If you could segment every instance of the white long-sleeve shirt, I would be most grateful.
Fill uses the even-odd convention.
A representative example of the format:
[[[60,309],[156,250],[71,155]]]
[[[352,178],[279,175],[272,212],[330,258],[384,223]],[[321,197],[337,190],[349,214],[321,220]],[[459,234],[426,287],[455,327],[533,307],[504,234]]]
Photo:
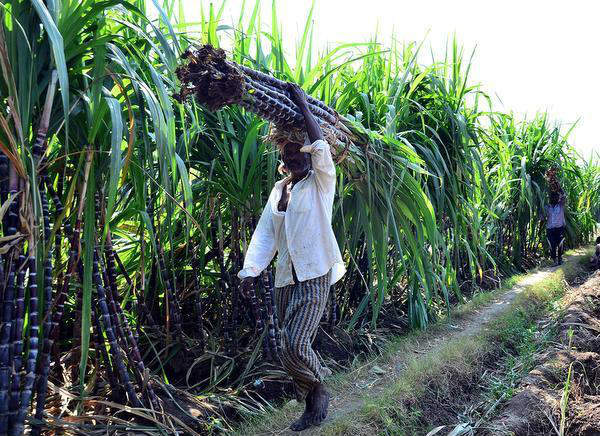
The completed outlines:
[[[238,278],[256,277],[267,267],[277,251],[278,257],[276,268],[275,287],[283,287],[294,283],[292,264],[298,281],[305,281],[322,276],[331,270],[331,284],[336,282],[345,274],[345,266],[331,224],[336,178],[335,168],[328,143],[322,140],[318,140],[313,143],[302,147],[301,151],[311,154],[312,168],[305,178],[295,184],[291,191],[286,212],[278,211],[278,204],[288,179],[279,180],[273,188],[250,242],[244,261],[244,267],[238,274]]]

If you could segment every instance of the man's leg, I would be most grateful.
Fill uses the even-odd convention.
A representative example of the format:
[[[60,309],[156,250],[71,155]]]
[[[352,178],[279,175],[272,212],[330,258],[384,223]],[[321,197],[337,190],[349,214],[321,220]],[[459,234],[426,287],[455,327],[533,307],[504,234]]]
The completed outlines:
[[[282,352],[283,356],[281,356],[282,362],[285,362],[284,357],[286,353],[285,349],[286,345],[286,341],[284,339],[285,335],[286,321],[287,323],[286,314],[290,300],[298,285],[294,284],[281,288],[275,288],[275,298],[277,314],[279,320],[281,324],[282,342]],[[291,427],[293,430],[300,431],[310,426],[312,419],[312,402],[310,396],[306,396],[305,410],[301,417],[292,423]],[[284,363],[284,367],[290,376],[293,377],[289,371]]]
[[[292,429],[301,430],[312,424],[318,424],[326,417],[329,395],[321,383],[323,379],[327,374],[318,359],[312,348],[312,341],[326,306],[330,282],[330,274],[318,278],[299,283],[292,294],[287,306],[282,332],[282,362],[289,375],[293,378],[298,401],[307,400],[307,409],[311,409],[308,417],[304,415],[292,425]]]
[[[557,233],[558,247],[558,263],[561,264],[563,263],[562,256],[564,252],[565,232],[565,228],[563,227],[559,229],[558,229]]]
[[[286,311],[290,298],[293,293],[294,289],[296,285],[291,285],[280,288],[275,288],[275,294],[274,292],[276,310],[277,312],[277,317],[279,321],[280,326],[279,327],[283,329],[285,318]]]
[[[557,246],[556,233],[555,229],[548,229],[547,232],[548,240],[550,244],[550,253],[553,263],[556,264],[557,258]]]

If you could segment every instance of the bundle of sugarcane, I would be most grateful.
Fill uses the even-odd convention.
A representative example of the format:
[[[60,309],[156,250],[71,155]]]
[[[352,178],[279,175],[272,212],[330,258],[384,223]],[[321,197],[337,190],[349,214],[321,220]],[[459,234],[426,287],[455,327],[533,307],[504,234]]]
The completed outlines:
[[[558,178],[558,168],[556,167],[551,167],[546,171],[545,176],[549,187],[552,192],[559,192],[561,191],[561,187]]]
[[[225,52],[221,49],[216,49],[209,44],[187,50],[182,56],[183,63],[177,68],[176,73],[181,85],[180,92],[173,97],[180,102],[192,94],[198,102],[214,112],[226,106],[236,104],[272,123],[274,127],[269,138],[272,142],[285,141],[304,142],[304,119],[302,113],[290,97],[287,83],[267,74],[249,68],[226,59]],[[339,164],[349,155],[363,154],[365,146],[369,141],[369,133],[322,102],[307,95],[309,108],[319,123],[326,139],[332,146],[334,156]],[[358,148],[355,144],[363,146]]]

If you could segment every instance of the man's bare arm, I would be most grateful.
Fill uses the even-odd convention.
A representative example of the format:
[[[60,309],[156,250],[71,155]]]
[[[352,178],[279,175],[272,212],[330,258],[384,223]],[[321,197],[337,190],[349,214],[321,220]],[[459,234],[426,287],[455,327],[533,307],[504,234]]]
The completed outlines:
[[[323,133],[317,121],[312,113],[310,112],[304,91],[296,84],[292,83],[288,83],[288,89],[292,99],[296,104],[302,113],[304,117],[306,130],[308,135],[309,140],[313,143],[317,140],[323,140]]]

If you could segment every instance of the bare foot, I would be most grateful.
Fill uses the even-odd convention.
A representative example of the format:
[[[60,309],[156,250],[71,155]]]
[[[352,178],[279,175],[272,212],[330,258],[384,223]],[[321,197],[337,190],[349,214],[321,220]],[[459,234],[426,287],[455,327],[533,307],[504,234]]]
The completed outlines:
[[[326,390],[323,384],[319,383],[315,387],[311,393],[313,406],[312,421],[312,425],[320,425],[325,419],[327,417],[330,394]]]
[[[305,410],[301,416],[289,426],[292,431],[300,431],[304,430],[312,425],[313,409],[312,392],[310,392],[306,399],[306,403]]]

